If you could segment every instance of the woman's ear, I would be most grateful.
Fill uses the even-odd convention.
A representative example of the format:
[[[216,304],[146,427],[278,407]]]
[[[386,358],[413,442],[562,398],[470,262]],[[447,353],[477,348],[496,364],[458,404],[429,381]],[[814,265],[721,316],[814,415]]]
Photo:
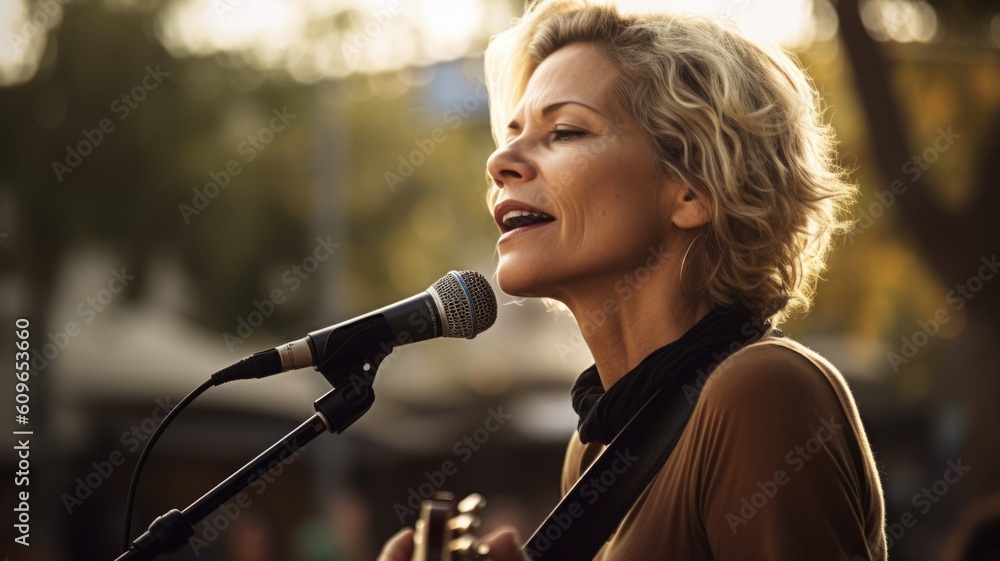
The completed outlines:
[[[676,188],[671,214],[671,221],[676,227],[685,229],[696,228],[706,224],[710,218],[710,214],[703,198],[679,184],[675,184]]]

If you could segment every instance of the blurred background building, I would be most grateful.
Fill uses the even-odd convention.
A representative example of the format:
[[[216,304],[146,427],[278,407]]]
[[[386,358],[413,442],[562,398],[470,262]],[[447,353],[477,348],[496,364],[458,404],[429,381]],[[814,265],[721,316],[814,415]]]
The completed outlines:
[[[158,418],[211,373],[248,354],[415,294],[452,268],[494,273],[496,231],[485,203],[484,163],[492,150],[482,69],[485,43],[525,9],[522,0],[1,0],[0,15],[0,313],[9,334],[17,317],[30,319],[32,336],[32,547],[4,545],[11,560],[112,560],[118,553],[125,493],[137,454]],[[857,230],[835,251],[812,314],[785,324],[784,330],[840,366],[855,390],[886,487],[892,559],[921,561],[961,556],[979,498],[1000,492],[999,286],[994,286],[1000,225],[1000,7],[991,1],[829,0],[619,1],[622,8],[697,11],[784,46],[802,61],[826,98],[844,159],[862,187]],[[371,560],[387,536],[416,519],[406,503],[436,483],[444,461],[458,466],[442,485],[459,496],[476,491],[488,497],[485,527],[512,522],[527,536],[558,500],[562,455],[576,420],[569,401],[570,384],[592,362],[572,319],[500,293],[499,322],[474,341],[438,340],[398,349],[379,370],[374,409],[343,436],[324,435],[250,494],[252,505],[197,529],[200,542],[172,557],[229,560]],[[166,510],[184,507],[311,414],[313,401],[329,388],[312,370],[212,389],[183,414],[158,445],[140,486],[135,531]],[[2,477],[2,520],[11,518],[16,488]],[[939,485],[951,461],[971,467],[957,483]],[[511,417],[494,433],[483,429],[499,410]],[[4,474],[15,471],[12,453],[0,455]],[[13,345],[5,344],[4,361],[13,361]],[[927,487],[934,499],[914,500]]]

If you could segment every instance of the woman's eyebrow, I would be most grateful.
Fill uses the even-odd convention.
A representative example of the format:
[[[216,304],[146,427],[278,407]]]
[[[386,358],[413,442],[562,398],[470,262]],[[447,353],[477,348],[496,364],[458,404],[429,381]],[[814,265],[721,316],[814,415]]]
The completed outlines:
[[[541,111],[541,117],[548,117],[551,113],[568,104],[575,104],[586,108],[606,118],[606,117],[602,112],[587,104],[579,101],[571,100],[565,100],[552,103],[544,107]],[[516,120],[512,120],[508,125],[508,130],[520,130],[520,125]]]

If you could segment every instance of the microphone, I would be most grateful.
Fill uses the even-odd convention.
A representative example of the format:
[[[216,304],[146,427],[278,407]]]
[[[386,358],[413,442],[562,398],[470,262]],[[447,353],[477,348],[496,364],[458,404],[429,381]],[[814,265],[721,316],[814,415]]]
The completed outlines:
[[[212,375],[215,385],[242,379],[261,378],[292,370],[313,366],[324,373],[336,385],[343,382],[350,369],[373,370],[395,347],[439,337],[464,338],[470,339],[494,325],[497,314],[496,296],[488,282],[480,273],[473,271],[451,271],[419,294],[353,319],[309,333],[306,337],[255,353]]]

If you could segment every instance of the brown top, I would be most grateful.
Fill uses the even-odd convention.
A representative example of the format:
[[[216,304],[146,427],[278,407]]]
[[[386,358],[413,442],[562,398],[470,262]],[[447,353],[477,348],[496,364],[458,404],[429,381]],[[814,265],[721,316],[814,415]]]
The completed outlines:
[[[708,378],[692,416],[669,459],[637,500],[620,525],[594,559],[601,561],[623,561],[654,559],[736,561],[764,560],[773,561],[829,560],[870,561],[887,559],[882,491],[873,456],[849,388],[837,369],[814,351],[785,337],[750,344],[724,361]],[[575,432],[568,446],[562,476],[563,496],[606,447],[596,441],[583,445]]]

